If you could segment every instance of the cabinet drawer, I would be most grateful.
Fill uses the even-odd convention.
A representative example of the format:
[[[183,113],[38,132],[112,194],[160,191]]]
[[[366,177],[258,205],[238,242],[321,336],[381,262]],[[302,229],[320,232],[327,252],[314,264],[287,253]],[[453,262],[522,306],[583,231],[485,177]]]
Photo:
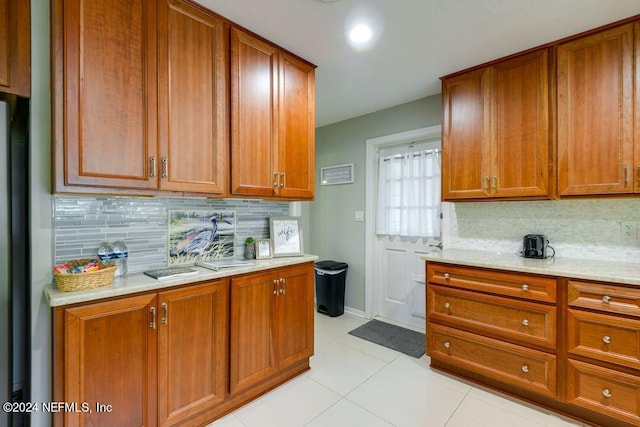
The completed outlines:
[[[485,332],[496,335],[501,338],[514,339],[528,343],[532,343],[554,349],[556,345],[556,308],[552,306],[482,294],[428,284],[428,320],[444,323],[466,330],[470,329],[480,333]]]
[[[428,354],[433,359],[448,363],[475,373],[496,379],[507,384],[552,397],[556,396],[556,356],[539,351],[526,348],[435,324],[429,324],[428,335]]]
[[[569,403],[614,417],[635,425],[640,425],[640,378],[608,369],[572,360],[568,360],[568,377],[567,398]]]
[[[427,263],[427,281],[432,283],[507,296],[515,297],[543,302],[555,303],[557,299],[556,280],[552,278],[515,273],[490,271],[465,267],[460,267],[448,264]]]
[[[568,353],[585,356],[634,368],[640,368],[640,321],[601,314],[574,310],[569,310],[568,317]]]
[[[640,317],[640,288],[631,288],[619,286],[570,280],[568,283],[568,302],[570,307],[578,307],[598,310]]]

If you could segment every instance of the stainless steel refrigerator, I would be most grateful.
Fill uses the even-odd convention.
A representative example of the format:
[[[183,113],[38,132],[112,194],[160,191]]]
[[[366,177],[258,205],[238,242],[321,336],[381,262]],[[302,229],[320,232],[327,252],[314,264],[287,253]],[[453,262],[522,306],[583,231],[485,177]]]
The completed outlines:
[[[28,377],[25,373],[30,355],[28,335],[29,311],[27,303],[29,294],[28,263],[28,121],[29,100],[25,99],[0,95],[0,404],[13,401],[25,401],[28,395]],[[22,426],[26,421],[23,415],[6,413],[3,409],[0,413],[0,426]],[[6,103],[3,99],[11,100]]]

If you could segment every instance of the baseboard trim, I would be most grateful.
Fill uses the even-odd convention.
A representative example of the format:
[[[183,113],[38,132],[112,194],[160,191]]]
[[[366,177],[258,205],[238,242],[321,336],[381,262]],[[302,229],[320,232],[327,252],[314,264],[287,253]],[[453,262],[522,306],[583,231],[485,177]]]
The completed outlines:
[[[366,318],[365,313],[364,311],[358,310],[350,307],[346,307],[345,305],[344,312],[353,316],[359,317],[362,318]]]

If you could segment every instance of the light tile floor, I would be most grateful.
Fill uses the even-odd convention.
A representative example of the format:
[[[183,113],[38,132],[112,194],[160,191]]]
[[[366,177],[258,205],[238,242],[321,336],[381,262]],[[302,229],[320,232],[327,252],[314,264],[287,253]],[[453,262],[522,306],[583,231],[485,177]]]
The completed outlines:
[[[351,330],[365,323],[365,320],[347,314],[333,318],[316,313],[315,334],[315,354],[311,359],[311,370],[288,382],[210,425],[210,427],[369,427],[395,426],[400,427],[542,427],[576,427],[582,424],[486,390],[430,369],[428,356],[416,359],[347,334]]]

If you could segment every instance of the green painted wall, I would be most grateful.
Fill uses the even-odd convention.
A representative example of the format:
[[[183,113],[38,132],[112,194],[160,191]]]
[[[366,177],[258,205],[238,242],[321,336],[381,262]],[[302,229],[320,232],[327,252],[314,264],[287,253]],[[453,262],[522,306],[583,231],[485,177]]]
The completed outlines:
[[[364,250],[365,234],[365,223],[354,221],[355,211],[365,211],[365,157],[366,140],[373,138],[441,124],[441,95],[435,95],[383,110],[316,129],[316,177],[315,202],[302,203],[302,214],[304,225],[305,251],[319,256],[321,260],[331,259],[349,264],[345,294],[345,306],[360,311],[365,311],[365,254]],[[354,184],[325,186],[320,185],[320,171],[322,167],[354,163]],[[365,216],[371,215],[366,211]]]

